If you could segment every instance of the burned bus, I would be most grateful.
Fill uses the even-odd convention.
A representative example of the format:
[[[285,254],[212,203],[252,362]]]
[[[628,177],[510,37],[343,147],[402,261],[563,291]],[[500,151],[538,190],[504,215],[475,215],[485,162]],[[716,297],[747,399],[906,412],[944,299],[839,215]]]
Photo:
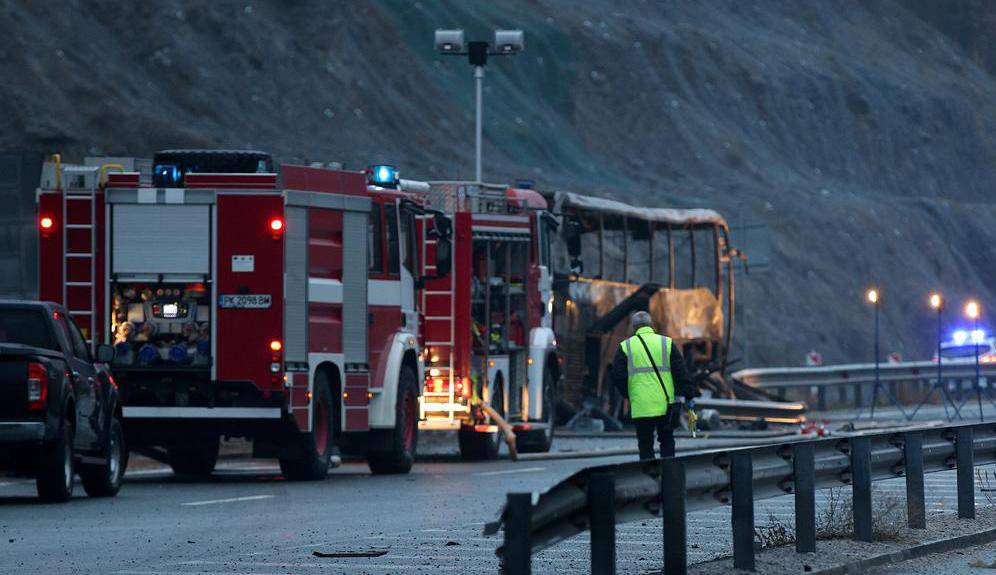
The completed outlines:
[[[617,346],[628,334],[628,315],[643,308],[651,313],[657,326],[679,345],[696,382],[706,397],[698,403],[716,409],[724,419],[752,419],[774,415],[785,416],[785,404],[769,405],[769,397],[754,389],[738,387],[724,379],[734,332],[734,285],[733,260],[743,255],[730,245],[728,224],[720,214],[710,209],[673,209],[636,207],[618,201],[566,192],[545,193],[560,226],[560,233],[554,234],[551,247],[554,272],[554,324],[559,347],[567,366],[558,396],[565,415],[581,412],[601,418],[612,428],[625,418],[623,402],[611,384],[609,369]]]

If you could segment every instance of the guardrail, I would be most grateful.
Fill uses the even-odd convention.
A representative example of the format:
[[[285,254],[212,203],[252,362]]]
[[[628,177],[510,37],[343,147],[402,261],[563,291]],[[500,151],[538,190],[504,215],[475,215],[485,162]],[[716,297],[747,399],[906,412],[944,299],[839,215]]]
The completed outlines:
[[[815,387],[817,408],[821,411],[827,409],[827,388],[838,387],[841,395],[837,400],[843,402],[847,386],[853,386],[850,403],[861,408],[867,398],[863,387],[875,384],[875,363],[865,364],[846,364],[812,367],[746,369],[735,372],[730,377],[743,384],[773,392],[783,399],[792,391],[801,391],[808,395],[809,389]],[[914,386],[921,395],[932,390],[938,379],[938,364],[932,361],[882,363],[879,367],[879,381],[894,388],[898,385]],[[965,391],[974,391],[973,381],[976,375],[974,362],[945,362],[941,367],[941,376],[945,391],[960,396]],[[996,364],[985,363],[980,366],[980,387],[989,393],[989,380],[996,377]]]
[[[964,518],[974,518],[975,511],[973,466],[996,462],[996,422],[945,427],[912,428],[838,438],[799,441],[739,449],[698,452],[665,459],[591,467],[578,472],[539,495],[534,504],[532,493],[510,493],[499,519],[485,526],[484,535],[494,534],[504,525],[504,544],[497,549],[504,573],[529,574],[532,554],[590,529],[592,574],[615,574],[615,526],[621,523],[662,516],[664,574],[687,573],[686,513],[731,504],[734,568],[754,569],[754,500],[795,494],[796,548],[799,553],[816,551],[815,489],[851,484],[853,495],[854,540],[872,541],[872,482],[906,476],[908,524],[912,528],[926,528],[924,473],[957,469],[958,515]]]

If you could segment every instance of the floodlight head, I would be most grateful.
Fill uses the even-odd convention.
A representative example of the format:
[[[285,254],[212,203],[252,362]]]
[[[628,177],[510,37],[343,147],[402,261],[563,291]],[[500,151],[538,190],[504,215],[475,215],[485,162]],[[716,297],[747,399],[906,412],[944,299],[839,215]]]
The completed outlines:
[[[465,48],[464,31],[461,29],[436,29],[434,39],[435,49],[441,53],[460,54],[465,53]]]
[[[521,30],[495,30],[494,35],[493,49],[496,53],[503,54],[516,54],[524,50],[524,32]]]

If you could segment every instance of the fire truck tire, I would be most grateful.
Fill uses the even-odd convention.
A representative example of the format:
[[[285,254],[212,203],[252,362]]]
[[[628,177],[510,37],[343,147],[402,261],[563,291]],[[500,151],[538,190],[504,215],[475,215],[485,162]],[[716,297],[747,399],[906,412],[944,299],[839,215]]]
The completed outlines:
[[[167,454],[170,466],[176,475],[192,477],[207,477],[212,473],[217,461],[220,445],[220,436],[213,434],[193,435],[185,437],[183,442],[167,446]]]
[[[37,492],[40,500],[48,502],[65,502],[71,498],[73,490],[75,457],[73,448],[74,440],[74,427],[72,422],[67,416],[64,420],[58,436],[54,441],[44,447],[43,457],[36,481]],[[70,404],[66,410],[71,410],[75,408]]]
[[[516,443],[519,453],[544,453],[549,451],[553,443],[555,418],[555,384],[553,376],[549,369],[544,370],[542,394],[543,392],[543,420],[544,428],[532,430],[522,433],[517,433],[517,439]]]
[[[87,464],[81,465],[79,473],[82,481],[83,488],[90,497],[111,497],[116,495],[120,489],[127,462],[128,452],[125,446],[123,428],[119,420],[115,418],[111,421],[106,452],[107,462],[100,464]]]
[[[501,443],[503,439],[501,432],[476,432],[472,427],[462,426],[458,433],[458,443],[462,459],[468,461],[480,461],[497,459]],[[504,416],[503,401],[503,385],[500,379],[495,384],[495,393],[491,399],[491,406],[500,414]]]
[[[402,367],[399,377],[399,383],[396,406],[396,422],[392,439],[392,448],[388,451],[368,454],[368,465],[373,474],[401,474],[409,472],[415,460],[417,448],[418,427],[417,389],[415,372],[408,364]]]
[[[313,385],[314,399],[312,407],[313,432],[300,434],[301,446],[299,457],[280,459],[280,467],[285,479],[293,481],[315,481],[325,479],[328,473],[333,449],[334,412],[331,391],[327,374],[323,371],[317,371]]]

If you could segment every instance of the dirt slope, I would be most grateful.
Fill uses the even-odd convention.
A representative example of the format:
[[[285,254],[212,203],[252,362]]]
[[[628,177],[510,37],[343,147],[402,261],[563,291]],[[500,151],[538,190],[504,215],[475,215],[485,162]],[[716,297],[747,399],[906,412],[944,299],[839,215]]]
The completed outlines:
[[[458,2],[180,1],[141,2],[83,1],[47,4],[22,0],[0,4],[0,149],[146,155],[163,146],[263,147],[286,160],[338,160],[353,168],[388,160],[413,177],[469,177],[472,169],[472,84],[467,63],[433,54],[430,35],[435,27],[463,26],[475,38],[498,26],[526,29],[527,52],[489,65],[486,86],[486,177],[491,180],[534,179],[537,185],[610,195],[645,204],[716,207],[735,223],[741,219],[770,225],[774,245],[769,270],[750,276],[742,309],[751,365],[798,363],[809,349],[819,349],[827,361],[870,360],[870,311],[860,302],[864,287],[875,282],[885,291],[884,348],[914,357],[930,354],[934,321],[925,308],[926,291],[939,286],[957,303],[970,294],[995,307],[991,268],[996,260],[992,183],[996,128],[993,35],[994,10],[986,2],[907,0],[864,2],[725,1],[693,2],[527,0]]]

